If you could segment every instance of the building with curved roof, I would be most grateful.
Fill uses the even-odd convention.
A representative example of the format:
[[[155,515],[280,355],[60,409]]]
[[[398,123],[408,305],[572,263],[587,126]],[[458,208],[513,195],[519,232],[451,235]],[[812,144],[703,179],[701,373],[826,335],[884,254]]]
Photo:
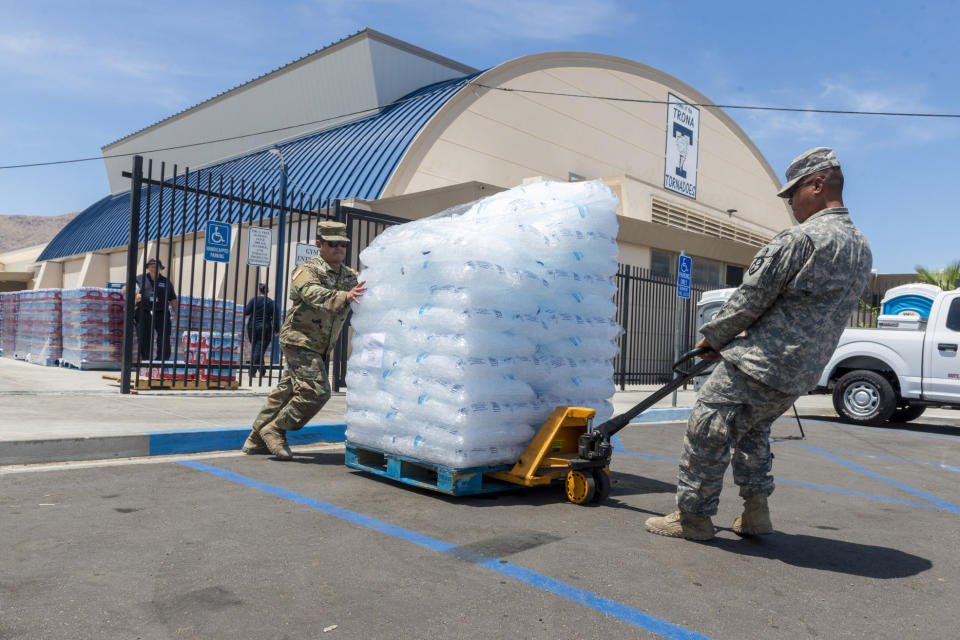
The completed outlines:
[[[694,283],[709,286],[735,285],[758,247],[793,222],[787,205],[775,195],[781,182],[753,143],[731,118],[690,85],[639,62],[593,53],[557,52],[526,56],[481,72],[368,29],[104,147],[105,160],[114,193],[91,205],[48,244],[39,259],[43,266],[33,286],[97,286],[123,280],[131,197],[120,172],[129,167],[129,153],[146,150],[156,178],[162,161],[169,179],[174,165],[272,189],[279,181],[278,161],[269,148],[278,145],[288,166],[288,191],[313,197],[349,199],[353,206],[412,219],[532,180],[604,179],[619,195],[621,261],[669,275],[681,250],[695,257]],[[171,230],[153,228],[139,239],[144,249]],[[187,220],[172,227],[175,234],[194,231]],[[277,112],[278,95],[290,109]],[[255,214],[241,212],[238,223]],[[194,251],[184,245],[178,256]]]

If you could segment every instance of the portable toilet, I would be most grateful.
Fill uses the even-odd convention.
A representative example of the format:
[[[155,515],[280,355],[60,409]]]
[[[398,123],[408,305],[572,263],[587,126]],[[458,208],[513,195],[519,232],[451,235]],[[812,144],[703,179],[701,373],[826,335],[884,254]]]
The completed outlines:
[[[697,334],[701,327],[715,318],[720,309],[736,290],[736,288],[727,288],[708,291],[704,293],[697,304],[696,323]],[[714,368],[711,366],[700,375],[695,377],[693,383],[694,389],[698,391]]]
[[[703,325],[714,319],[717,313],[722,306],[732,295],[736,288],[710,290],[703,294],[697,305],[696,328],[698,333]]]
[[[881,302],[880,316],[919,316],[924,319],[928,318],[934,300],[942,291],[940,287],[931,284],[917,283],[912,283],[888,289]]]

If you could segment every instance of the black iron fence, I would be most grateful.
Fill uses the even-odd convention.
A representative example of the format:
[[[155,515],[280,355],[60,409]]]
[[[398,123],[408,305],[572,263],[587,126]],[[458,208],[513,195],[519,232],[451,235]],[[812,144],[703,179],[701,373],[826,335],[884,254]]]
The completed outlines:
[[[320,210],[330,210],[331,202],[301,195],[288,205],[284,193],[251,182],[227,180],[210,172],[180,172],[175,164],[171,174],[163,163],[156,174],[151,160],[144,171],[142,158],[135,156],[132,172],[123,174],[131,179],[131,198],[121,392],[128,393],[131,385],[142,388],[229,388],[248,382],[272,384],[283,361],[273,331],[286,312],[285,278],[276,278],[277,273],[309,254]],[[169,272],[148,266],[151,262],[162,264]],[[272,281],[280,283],[280,290],[270,292]],[[266,286],[266,294],[258,291],[260,285]]]
[[[614,362],[614,381],[622,389],[629,385],[666,383],[672,376],[672,364],[675,359],[675,343],[678,326],[677,283],[672,278],[653,275],[648,269],[621,264],[616,275],[617,292],[615,300],[617,305],[617,321],[624,331],[619,340],[620,351]],[[689,350],[697,340],[696,331],[696,305],[707,288],[691,287],[691,298],[679,299],[680,337],[680,351]]]
[[[676,282],[671,278],[652,275],[649,270],[621,264],[616,277],[618,289],[616,298],[618,322],[625,331],[619,340],[620,351],[615,360],[615,382],[621,389],[630,384],[660,384],[671,380],[677,327],[677,309]],[[899,277],[872,277],[848,323],[852,327],[876,327],[882,299],[887,290],[899,285],[917,282],[918,278],[910,273]],[[680,303],[680,352],[691,349],[699,338],[696,321],[697,304],[708,289],[691,287],[691,298]]]
[[[169,170],[161,163],[158,173],[138,156],[130,173],[131,194],[121,392],[128,393],[131,386],[143,388],[233,388],[247,384],[272,386],[279,377],[284,359],[275,334],[288,311],[288,275],[301,261],[316,255],[316,223],[321,218],[345,222],[352,241],[345,263],[357,269],[359,253],[385,228],[404,219],[342,206],[340,200],[300,194],[288,203],[285,190],[241,180],[226,179],[207,171]],[[346,330],[335,347],[329,365],[334,391],[344,385],[349,342]],[[170,271],[157,270],[147,278],[149,262],[163,263]]]

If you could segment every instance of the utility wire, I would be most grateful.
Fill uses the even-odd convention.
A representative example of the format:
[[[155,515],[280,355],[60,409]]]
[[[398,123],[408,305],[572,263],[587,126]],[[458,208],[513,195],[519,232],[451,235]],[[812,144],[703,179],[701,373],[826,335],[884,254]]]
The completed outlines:
[[[447,90],[448,85],[433,90],[379,106],[308,122],[256,132],[186,144],[139,151],[55,161],[0,166],[0,170],[58,165],[133,156],[187,148],[235,140],[310,126],[348,117],[370,113],[418,99],[430,94]],[[894,112],[781,107],[704,103],[684,103],[692,106],[709,108],[804,113],[898,117],[944,118],[960,118],[959,113]],[[504,87],[497,87],[475,82],[470,82],[464,85],[503,92],[592,99],[620,102],[661,105],[673,104],[667,100],[645,99],[556,92]]]
[[[869,111],[803,108],[776,107],[706,103],[684,103],[690,106],[714,108],[809,113],[908,117],[960,118],[960,114],[944,113],[898,112]],[[577,94],[502,87],[496,87],[475,82],[471,82],[471,86],[500,91],[555,96],[597,99],[611,101],[650,104],[675,104],[665,100],[661,100],[599,96],[587,94]]]

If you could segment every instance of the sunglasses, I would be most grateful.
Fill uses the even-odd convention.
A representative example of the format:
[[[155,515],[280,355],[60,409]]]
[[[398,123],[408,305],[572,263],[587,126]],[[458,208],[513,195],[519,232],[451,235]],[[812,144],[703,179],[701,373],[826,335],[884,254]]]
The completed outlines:
[[[345,248],[348,246],[348,242],[332,242],[324,241],[329,247],[336,248],[340,247]]]

